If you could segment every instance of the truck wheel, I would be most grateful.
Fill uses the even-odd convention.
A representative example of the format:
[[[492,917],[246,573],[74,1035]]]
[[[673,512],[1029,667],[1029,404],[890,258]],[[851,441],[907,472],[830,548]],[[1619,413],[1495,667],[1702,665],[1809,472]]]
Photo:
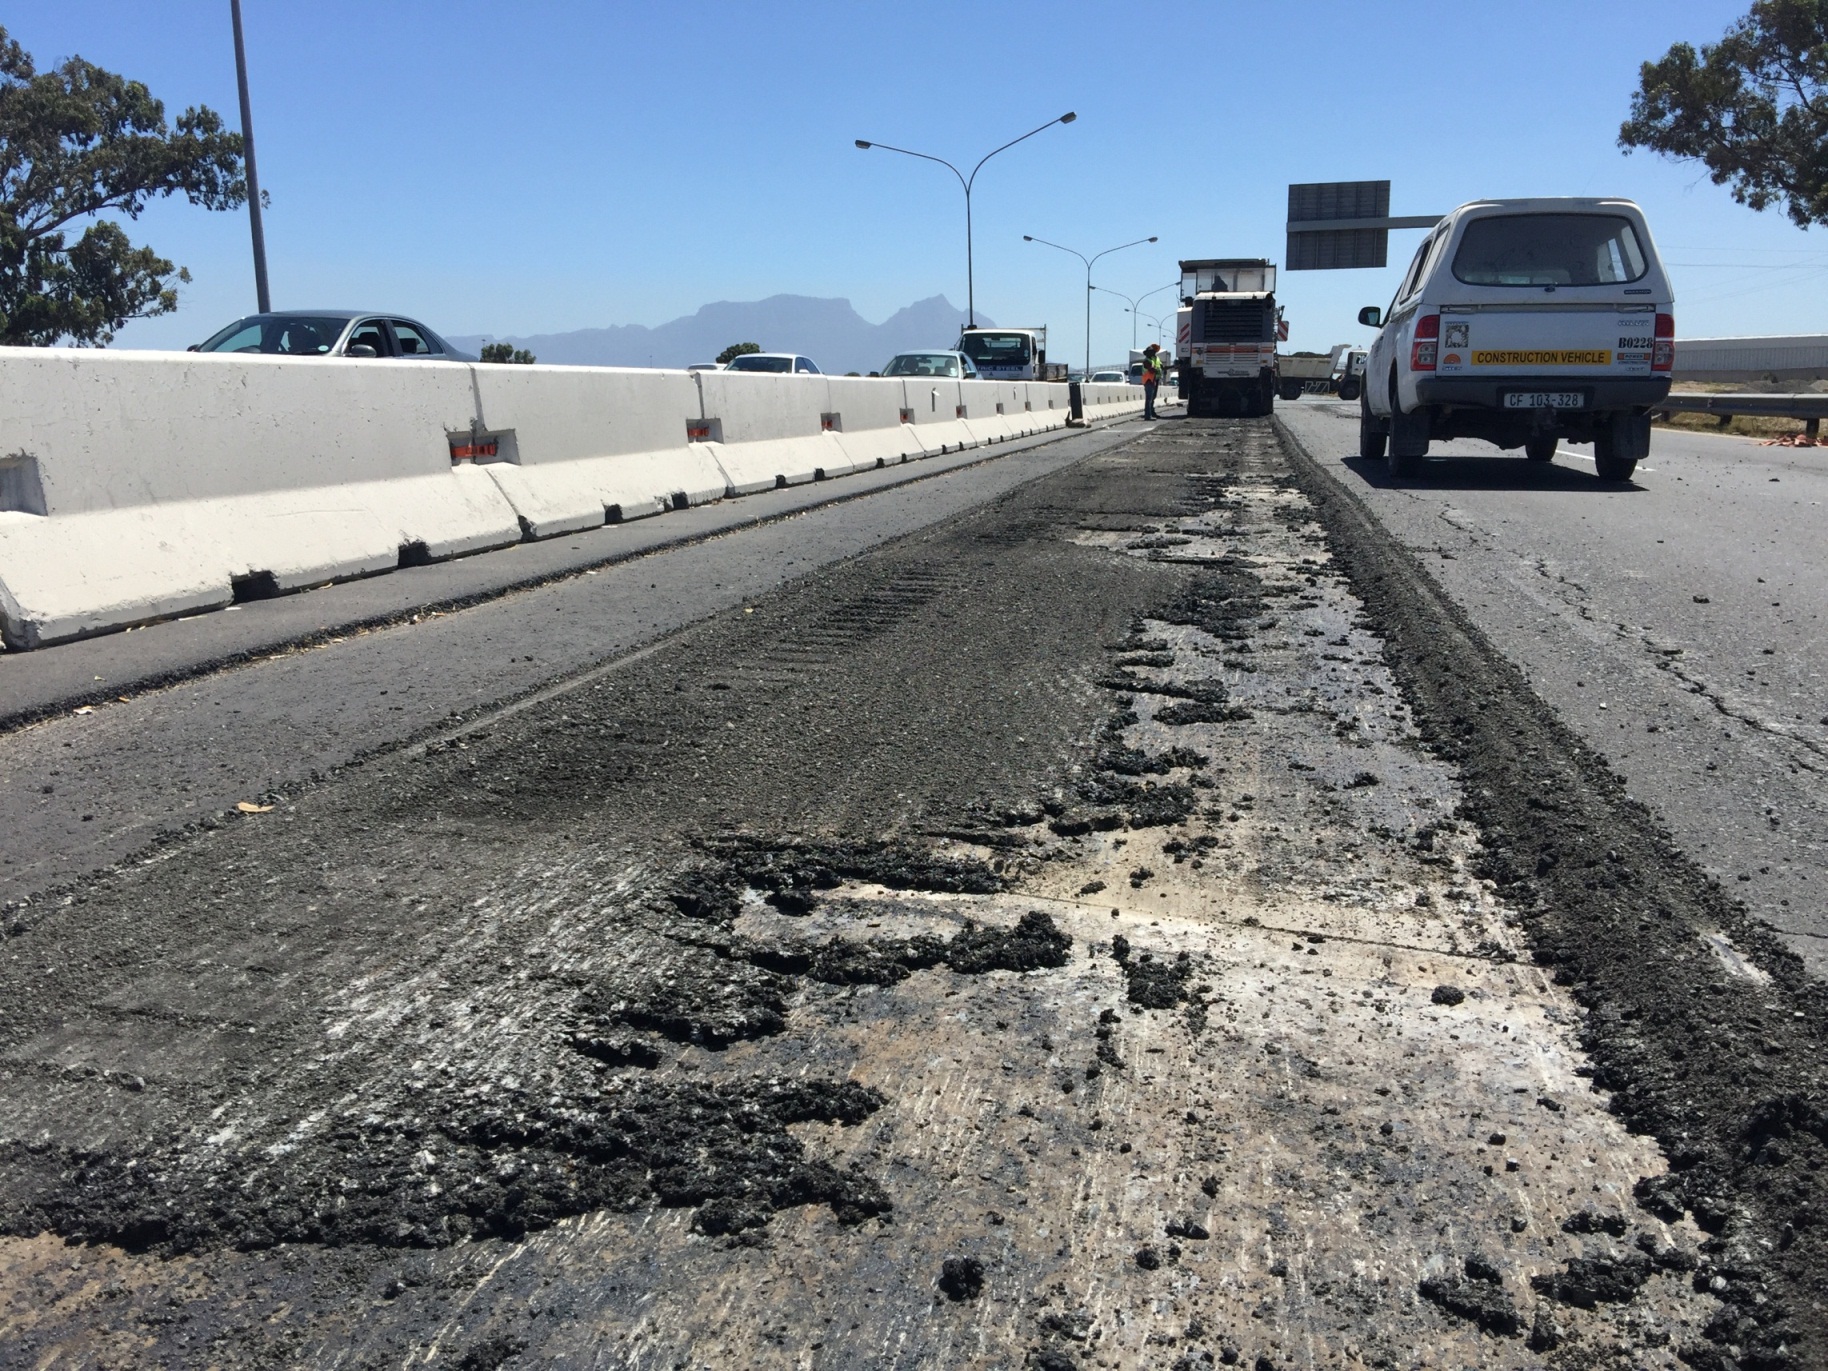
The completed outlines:
[[[1614,483],[1631,480],[1638,459],[1648,454],[1651,424],[1649,415],[1616,414],[1596,433],[1595,444],[1596,475],[1601,482]]]
[[[1302,387],[1300,383],[1295,381],[1283,381],[1279,389],[1280,398],[1286,402],[1290,402],[1298,400],[1302,392]]]
[[[1349,402],[1359,398],[1361,394],[1361,388],[1356,380],[1349,380],[1341,383],[1338,389],[1338,396],[1343,401]]]
[[[1390,416],[1388,422],[1388,466],[1392,475],[1403,477],[1412,476],[1418,473],[1421,460],[1426,457],[1429,445],[1429,418],[1425,409],[1407,413],[1401,412],[1395,377],[1393,373],[1390,388]]]
[[[1524,447],[1527,460],[1532,463],[1546,463],[1551,461],[1558,450],[1559,440],[1555,435],[1531,436],[1526,441]]]
[[[1359,430],[1359,456],[1366,461],[1380,461],[1385,457],[1386,431],[1381,422],[1377,420],[1370,410],[1367,397],[1361,393],[1359,397],[1360,403]]]

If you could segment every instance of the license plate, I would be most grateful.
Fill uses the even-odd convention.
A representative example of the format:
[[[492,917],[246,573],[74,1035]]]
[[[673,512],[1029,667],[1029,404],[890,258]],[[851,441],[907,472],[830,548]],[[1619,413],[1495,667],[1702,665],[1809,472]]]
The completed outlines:
[[[1541,392],[1509,392],[1503,396],[1503,407],[1510,409],[1578,409],[1584,407],[1585,398],[1582,392],[1545,391]]]

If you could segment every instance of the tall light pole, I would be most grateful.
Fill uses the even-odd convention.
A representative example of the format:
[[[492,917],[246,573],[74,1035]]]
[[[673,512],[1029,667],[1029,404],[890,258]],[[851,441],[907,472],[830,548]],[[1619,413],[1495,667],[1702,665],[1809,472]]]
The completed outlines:
[[[270,313],[270,299],[264,238],[245,56],[240,0],[230,0],[241,122],[244,146],[244,163],[247,182],[258,313]]]
[[[1134,246],[1159,241],[1156,235],[1103,250],[1089,258],[1073,249],[1029,235],[1024,235],[1024,240],[1057,249],[1079,258],[1086,266],[1086,301],[1085,364],[1084,375],[1089,376],[1091,309],[1091,300],[1094,287],[1091,280],[1092,265],[1103,256]]]
[[[1128,311],[1133,313],[1143,300],[1154,294],[1159,293],[1164,290],[1177,289],[1179,285],[1178,280],[1167,285],[1147,292],[1142,296],[1134,299],[1123,294],[1104,287],[1094,287],[1094,289],[1115,295],[1119,298],[1126,300],[1129,307]],[[1133,317],[1132,352],[1136,346],[1136,336]]]
[[[1122,293],[1103,287],[1092,286],[1092,289],[1113,295],[1128,302],[1125,312],[1133,314],[1132,346],[1131,351],[1135,350],[1136,339],[1134,313],[1135,300]]]
[[[965,199],[967,235],[968,314],[968,327],[975,327],[974,278],[971,196],[977,173],[990,158],[1056,124],[1068,124],[1076,120],[1076,113],[1070,111],[987,153],[976,165],[968,177],[950,162],[936,156],[857,138],[854,145],[861,150],[879,148],[938,163],[953,171],[963,188]]]

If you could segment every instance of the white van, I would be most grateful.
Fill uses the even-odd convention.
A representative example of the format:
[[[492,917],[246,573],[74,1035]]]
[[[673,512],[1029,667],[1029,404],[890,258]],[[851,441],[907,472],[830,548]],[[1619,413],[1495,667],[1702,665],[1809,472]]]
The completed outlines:
[[[1673,294],[1639,206],[1624,199],[1543,198],[1469,202],[1442,219],[1421,245],[1387,312],[1367,306],[1359,322],[1381,330],[1369,353],[1360,401],[1360,455],[1372,461],[1386,456],[1392,473],[1411,476],[1433,440],[1474,436],[1506,449],[1523,448],[1530,461],[1548,462],[1560,441],[1593,442],[1600,480],[1626,481],[1650,444],[1650,409],[1668,394],[1674,355]]]

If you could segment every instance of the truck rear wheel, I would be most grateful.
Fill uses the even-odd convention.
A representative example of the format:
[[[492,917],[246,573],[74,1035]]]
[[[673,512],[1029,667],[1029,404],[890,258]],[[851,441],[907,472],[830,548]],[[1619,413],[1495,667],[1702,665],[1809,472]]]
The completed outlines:
[[[1629,481],[1632,477],[1637,461],[1648,454],[1651,424],[1649,415],[1615,414],[1595,435],[1595,452],[1596,474],[1600,481],[1609,483]]]
[[[1280,383],[1279,397],[1286,402],[1297,401],[1302,393],[1302,384],[1298,381],[1286,380]]]
[[[1359,457],[1370,462],[1384,460],[1386,445],[1386,431],[1383,425],[1371,412],[1367,396],[1360,392],[1359,443]]]
[[[1429,445],[1429,417],[1425,409],[1406,414],[1401,410],[1394,373],[1390,388],[1390,414],[1388,422],[1388,468],[1393,476],[1406,477],[1417,474],[1421,460],[1426,457]]]

